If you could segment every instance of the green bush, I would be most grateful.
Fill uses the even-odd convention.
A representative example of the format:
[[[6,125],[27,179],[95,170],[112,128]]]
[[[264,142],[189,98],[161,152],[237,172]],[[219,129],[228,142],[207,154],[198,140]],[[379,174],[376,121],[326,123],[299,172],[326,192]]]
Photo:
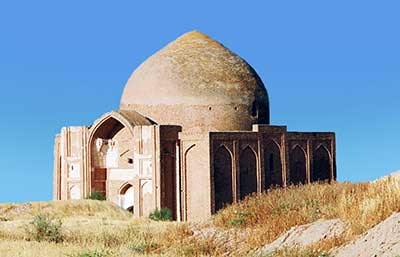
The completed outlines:
[[[240,212],[236,211],[235,212],[236,217],[228,221],[228,225],[233,226],[241,226],[245,225],[246,221],[246,217],[248,216],[248,213],[239,211]]]
[[[89,195],[88,199],[93,200],[97,200],[102,201],[106,200],[106,198],[102,193],[98,191],[93,191],[95,192],[91,192],[90,197]]]
[[[160,221],[171,221],[172,219],[172,211],[168,208],[162,208],[161,210],[157,209],[151,213],[150,213],[149,217],[151,220]]]
[[[34,240],[39,242],[42,241],[54,242],[58,243],[64,240],[61,231],[62,224],[61,220],[54,220],[50,218],[47,214],[38,214],[25,230],[27,235],[27,240]]]

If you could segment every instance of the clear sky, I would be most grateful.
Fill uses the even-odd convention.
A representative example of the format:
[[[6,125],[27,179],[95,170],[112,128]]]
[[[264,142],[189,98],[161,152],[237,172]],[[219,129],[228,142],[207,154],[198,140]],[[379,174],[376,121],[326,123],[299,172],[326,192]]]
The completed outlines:
[[[53,142],[55,134],[65,125],[89,125],[102,114],[118,107],[124,84],[135,68],[149,56],[185,32],[197,29],[218,40],[248,61],[257,71],[266,85],[270,95],[272,123],[286,125],[293,131],[335,131],[337,140],[337,171],[339,181],[363,181],[377,178],[400,168],[400,3],[396,1],[306,1],[204,1],[110,1],[92,0],[48,1],[0,1],[0,175],[0,202],[12,202],[50,200],[52,195]]]

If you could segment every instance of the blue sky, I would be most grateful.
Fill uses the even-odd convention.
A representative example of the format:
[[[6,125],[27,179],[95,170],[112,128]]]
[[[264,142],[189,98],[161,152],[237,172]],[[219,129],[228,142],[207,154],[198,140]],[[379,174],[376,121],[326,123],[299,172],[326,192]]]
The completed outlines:
[[[197,29],[218,40],[248,61],[261,76],[269,91],[273,124],[286,124],[290,130],[307,131],[335,131],[337,139],[337,168],[339,181],[362,181],[374,179],[400,168],[400,43],[398,1],[196,1],[104,1],[98,0],[72,1],[0,1],[0,132],[1,136],[0,155],[0,202],[13,202],[47,200],[51,199],[52,185],[53,137],[66,125],[89,125],[102,114],[117,108],[124,85],[133,70],[149,56],[185,32]]]

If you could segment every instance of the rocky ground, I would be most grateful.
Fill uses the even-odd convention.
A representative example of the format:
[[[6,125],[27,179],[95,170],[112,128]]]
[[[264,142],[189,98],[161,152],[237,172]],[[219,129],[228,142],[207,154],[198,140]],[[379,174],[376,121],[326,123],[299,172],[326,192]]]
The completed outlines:
[[[395,257],[400,256],[400,213],[395,213],[390,217],[377,225],[351,242],[332,250],[329,256],[342,257]],[[274,252],[286,248],[305,248],[313,245],[323,240],[332,239],[346,233],[346,224],[337,218],[332,220],[321,220],[308,224],[294,227],[274,241],[254,251],[252,256],[273,256]],[[246,238],[251,232],[251,230],[239,230],[234,229],[228,230],[220,230],[213,228],[206,228],[208,229],[195,230],[193,237],[198,237],[215,241],[216,244],[225,246],[227,250],[225,256],[245,254],[240,252],[241,247],[240,238]]]
[[[334,219],[332,220],[321,220],[308,224],[294,227],[285,233],[273,242],[268,244],[256,251],[257,255],[262,256],[270,254],[279,249],[286,248],[292,248],[296,247],[301,248],[305,248],[317,243],[322,240],[331,239],[340,235],[345,232],[346,226],[344,222],[338,219]]]
[[[334,257],[347,257],[351,256],[358,257],[369,257],[373,256],[386,257],[391,257],[400,256],[400,213],[395,213],[389,218],[368,231],[352,242],[348,244],[341,247],[333,252]]]

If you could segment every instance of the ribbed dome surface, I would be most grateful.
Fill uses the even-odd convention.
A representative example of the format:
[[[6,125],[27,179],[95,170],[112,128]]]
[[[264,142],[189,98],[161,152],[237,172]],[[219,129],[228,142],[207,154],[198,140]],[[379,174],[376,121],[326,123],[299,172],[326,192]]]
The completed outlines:
[[[267,92],[261,80],[252,67],[241,58],[218,42],[198,31],[194,31],[185,34],[166,46],[148,59],[136,69],[126,84],[121,100],[121,110],[134,110],[160,124],[182,125],[186,129],[190,127],[200,131],[206,130],[247,130],[251,128],[251,124],[258,123],[269,123],[269,108]],[[221,117],[225,121],[218,121]]]

